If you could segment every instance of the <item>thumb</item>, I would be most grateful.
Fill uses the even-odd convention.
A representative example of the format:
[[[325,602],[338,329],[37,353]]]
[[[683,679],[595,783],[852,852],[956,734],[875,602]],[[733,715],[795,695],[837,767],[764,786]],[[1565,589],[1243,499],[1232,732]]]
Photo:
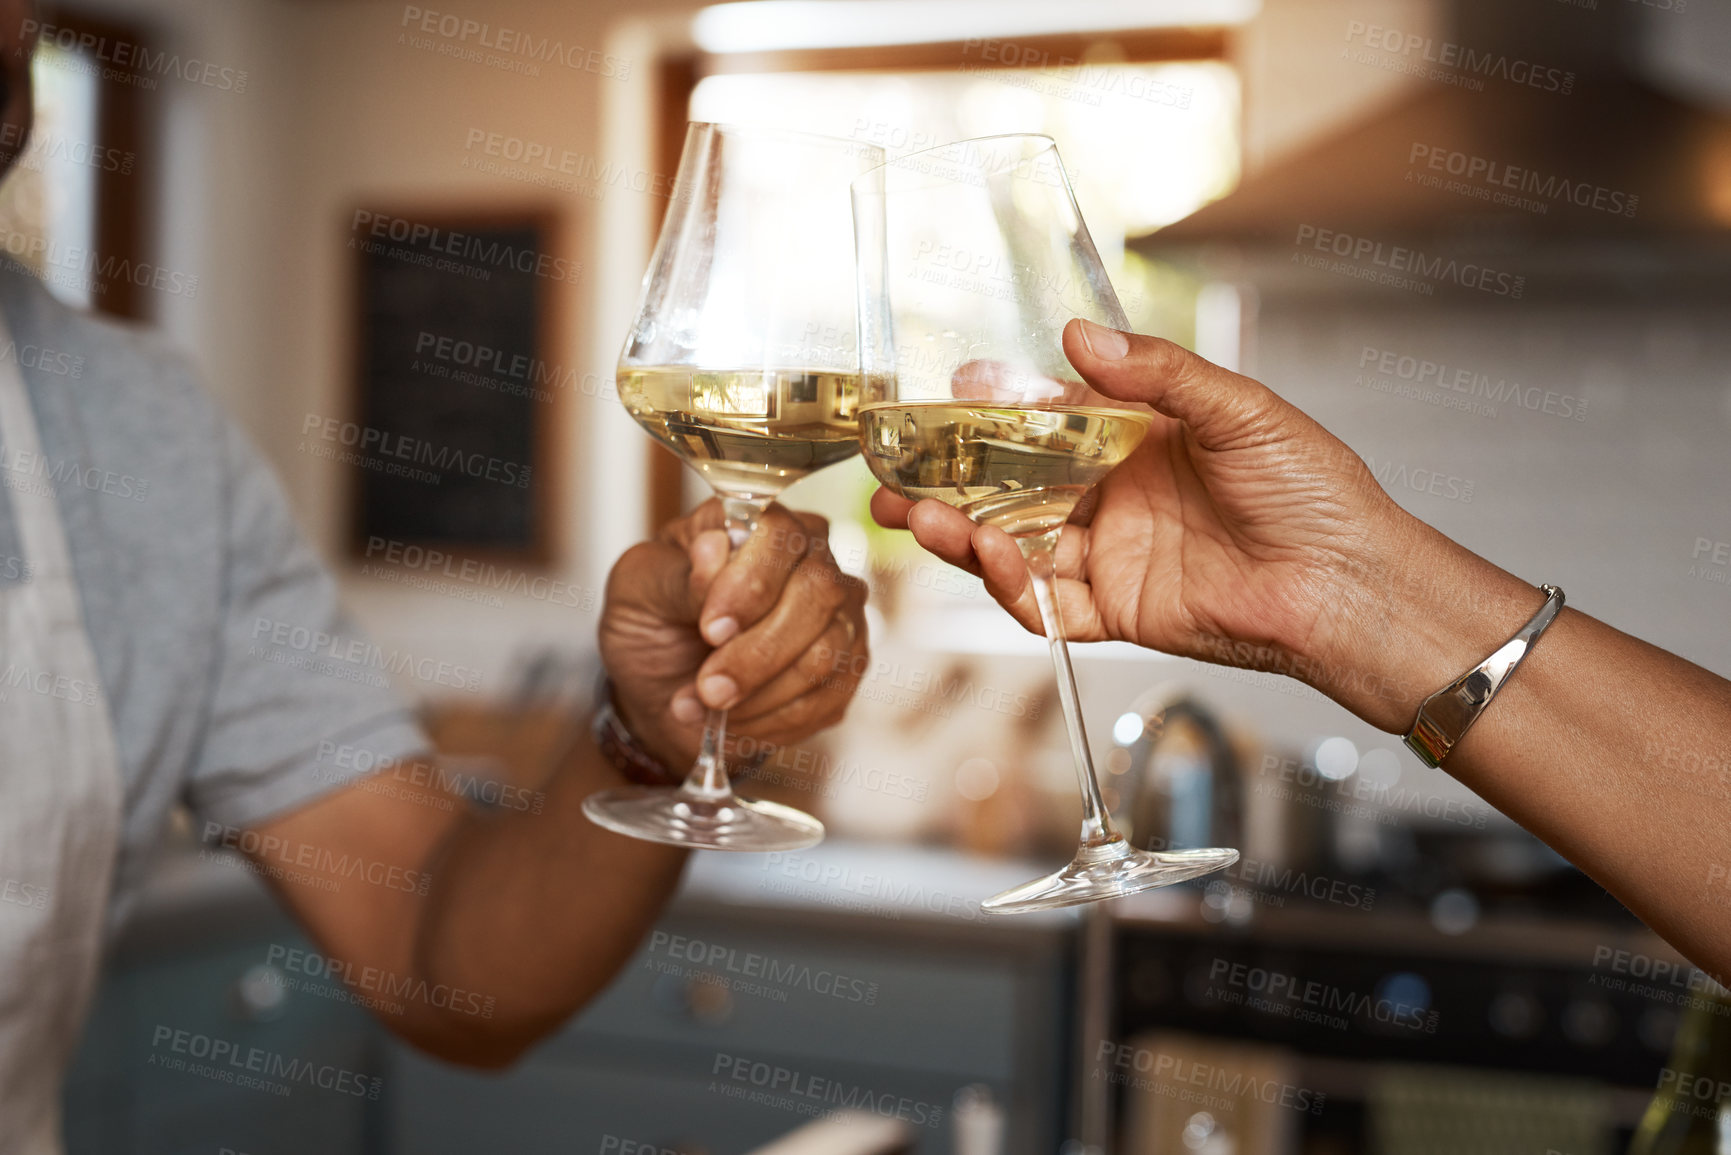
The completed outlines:
[[[1089,384],[1106,396],[1121,401],[1145,402],[1161,414],[1181,421],[1205,450],[1218,451],[1241,447],[1265,437],[1270,427],[1287,419],[1295,410],[1260,382],[1226,370],[1165,339],[1115,330],[1077,317],[1067,324],[1061,337],[1066,356]]]

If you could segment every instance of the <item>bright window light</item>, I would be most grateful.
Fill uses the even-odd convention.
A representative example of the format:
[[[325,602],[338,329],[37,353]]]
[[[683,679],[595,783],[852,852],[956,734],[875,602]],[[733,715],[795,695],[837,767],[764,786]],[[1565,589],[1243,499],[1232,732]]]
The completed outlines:
[[[893,156],[964,138],[1005,133],[1040,132],[1055,138],[1097,247],[1124,296],[1135,291],[1120,279],[1125,240],[1177,220],[1233,189],[1239,176],[1238,83],[1235,71],[1223,63],[1206,61],[1150,64],[1090,63],[1064,68],[994,68],[980,71],[759,73],[723,74],[703,78],[692,95],[693,119],[764,125],[854,139],[881,146]]]
[[[57,296],[76,308],[90,308],[93,286],[88,272],[94,240],[97,176],[103,165],[117,162],[97,146],[97,78],[81,57],[46,44],[38,48],[31,66],[36,119],[29,143],[0,190],[0,239],[6,258],[25,264]]]
[[[697,13],[693,36],[704,51],[721,53],[948,42],[1180,26],[1218,27],[1246,22],[1260,10],[1260,0],[1075,0],[1061,4],[1046,0],[866,0],[751,0],[710,6]]]

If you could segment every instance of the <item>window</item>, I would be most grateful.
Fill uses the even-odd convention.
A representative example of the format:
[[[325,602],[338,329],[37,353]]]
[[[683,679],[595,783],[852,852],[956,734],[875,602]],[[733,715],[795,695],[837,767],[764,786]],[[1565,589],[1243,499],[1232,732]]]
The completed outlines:
[[[92,280],[86,257],[94,248],[98,179],[106,154],[97,143],[98,79],[77,54],[42,44],[34,56],[32,81],[35,100],[35,123],[29,142],[0,191],[0,233],[7,256],[40,277],[54,294],[74,307],[89,308],[98,289]]]
[[[912,71],[745,72],[706,76],[696,85],[690,100],[691,119],[764,125],[862,140],[896,155],[963,138],[1015,132],[1042,132],[1056,139],[1083,214],[1134,327],[1192,344],[1197,287],[1172,270],[1158,268],[1125,249],[1125,240],[1173,222],[1232,190],[1239,178],[1239,92],[1236,72],[1220,60],[1146,63],[1108,62],[1033,68],[964,68]]]
[[[133,319],[147,319],[151,312],[153,275],[161,271],[148,263],[156,181],[145,142],[156,120],[155,83],[104,63],[73,46],[90,36],[95,43],[149,44],[149,39],[139,28],[45,7],[42,15],[62,33],[56,41],[37,44],[31,64],[36,119],[28,145],[0,190],[0,254],[31,270],[56,295],[73,306]]]

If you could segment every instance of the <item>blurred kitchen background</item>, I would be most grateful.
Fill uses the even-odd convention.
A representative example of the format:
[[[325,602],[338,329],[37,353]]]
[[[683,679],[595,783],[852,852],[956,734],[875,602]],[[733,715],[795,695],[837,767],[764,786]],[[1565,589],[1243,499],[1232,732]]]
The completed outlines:
[[[375,641],[479,672],[468,687],[405,679],[446,750],[476,772],[534,785],[590,701],[598,593],[615,556],[700,494],[617,405],[612,373],[689,118],[770,124],[857,139],[897,154],[968,136],[1037,130],[1056,137],[1088,223],[1134,324],[1265,380],[1364,454],[1397,502],[1489,558],[1635,635],[1731,675],[1731,6],[1676,0],[764,0],[708,6],[590,1],[96,0],[44,9],[36,144],[0,195],[7,249],[70,301],[164,328],[263,449]],[[741,1152],[760,1149],[844,1101],[857,1115],[786,1151],[1603,1154],[1623,1150],[1660,1077],[1682,1014],[1715,990],[1597,887],[1442,773],[1300,684],[1112,645],[1076,647],[1079,683],[1110,796],[1143,845],[1239,845],[1246,858],[1228,874],[1102,909],[988,920],[977,901],[1068,857],[1079,810],[1045,654],[968,579],[868,523],[869,474],[853,461],[800,484],[787,503],[827,514],[838,559],[872,583],[874,663],[845,726],[763,766],[758,792],[817,811],[832,839],[804,855],[697,856],[680,899],[608,996],[513,1073],[477,1077],[406,1052],[372,1024],[250,879],[187,833],[122,943],[67,1101],[75,1152]],[[420,432],[486,425],[534,472],[518,500],[397,485],[335,459],[331,420]],[[416,283],[365,252],[406,222],[525,239],[562,269],[444,314],[415,312]],[[297,1087],[284,1098],[152,1066],[152,1033],[163,1023],[378,1077],[376,1098]],[[441,366],[434,413],[387,354],[394,339]],[[1651,770],[1713,796],[1725,767],[1682,765],[1656,749]]]

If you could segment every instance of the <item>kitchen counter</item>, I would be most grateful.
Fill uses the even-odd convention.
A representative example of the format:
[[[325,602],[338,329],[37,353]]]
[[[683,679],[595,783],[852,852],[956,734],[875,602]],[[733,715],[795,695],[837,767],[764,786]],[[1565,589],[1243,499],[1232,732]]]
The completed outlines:
[[[980,858],[941,848],[831,840],[810,850],[790,853],[694,855],[669,911],[832,926],[858,921],[928,935],[1067,935],[1079,928],[1085,908],[996,917],[980,910],[980,900],[1055,867],[1055,863]],[[1284,906],[1254,905],[1248,921],[1238,926],[1204,918],[1202,895],[1206,881],[1129,896],[1105,907],[1116,924],[1201,932],[1211,929],[1223,938],[1410,951],[1441,957],[1498,957],[1510,961],[1589,964],[1606,950],[1634,952],[1682,966],[1681,956],[1640,924],[1603,922],[1582,917],[1487,913],[1461,934],[1443,933],[1424,910],[1387,897],[1374,910],[1352,909],[1296,898]],[[117,944],[124,955],[184,948],[201,937],[249,933],[282,917],[264,884],[234,855],[183,845],[166,852]]]
[[[694,854],[669,909],[675,912],[755,913],[768,918],[832,921],[860,920],[905,926],[910,930],[1067,933],[1079,923],[1076,910],[1054,911],[1003,919],[982,912],[980,900],[1053,868],[1029,861],[981,859],[946,849],[831,840],[807,851],[759,854]],[[281,909],[266,886],[241,856],[178,843],[164,852],[115,944],[124,956],[183,948],[202,937],[246,934],[280,919]]]

